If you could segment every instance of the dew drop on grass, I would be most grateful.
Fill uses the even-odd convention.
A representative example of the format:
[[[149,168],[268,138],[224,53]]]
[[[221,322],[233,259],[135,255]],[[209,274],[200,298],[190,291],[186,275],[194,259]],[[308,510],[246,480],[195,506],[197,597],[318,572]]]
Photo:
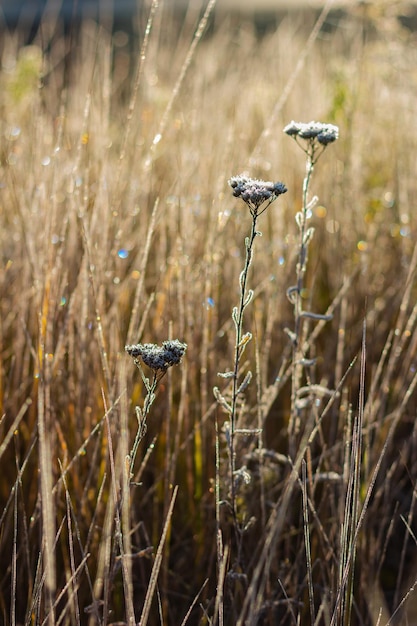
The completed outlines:
[[[60,306],[65,306],[67,302],[67,298],[64,296],[62,296],[60,300]]]
[[[21,132],[21,128],[17,126],[13,126],[10,130],[9,135],[9,139],[11,140],[15,140],[19,137]]]
[[[48,166],[51,162],[51,160],[49,156],[46,156],[42,158],[41,163],[44,166]]]
[[[213,308],[215,305],[215,303],[213,299],[214,298],[208,297],[206,301],[206,308]]]
[[[126,259],[129,255],[129,251],[127,249],[123,248],[120,248],[117,253],[118,257],[122,259]]]
[[[390,208],[394,206],[395,202],[395,198],[394,194],[390,191],[386,191],[383,197],[383,201],[384,205],[386,208]]]
[[[282,256],[280,256],[278,260],[278,264],[281,266],[283,266],[285,263],[285,258]]]

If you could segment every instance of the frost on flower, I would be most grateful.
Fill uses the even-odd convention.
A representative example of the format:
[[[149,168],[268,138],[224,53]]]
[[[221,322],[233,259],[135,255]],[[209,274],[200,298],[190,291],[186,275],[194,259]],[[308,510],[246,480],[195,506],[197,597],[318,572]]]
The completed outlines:
[[[140,359],[149,367],[155,371],[166,371],[171,366],[179,364],[187,348],[187,344],[181,342],[177,339],[164,341],[161,346],[149,343],[143,344],[125,345],[126,352],[136,361]]]
[[[250,209],[256,213],[261,205],[268,201],[268,206],[280,195],[285,193],[287,189],[283,183],[277,182],[265,181],[251,178],[241,173],[240,175],[234,176],[228,181],[234,196],[239,197],[248,205]]]
[[[292,121],[291,123],[286,126],[283,130],[287,135],[297,138],[308,140],[313,140],[317,139],[317,142],[323,146],[325,146],[337,140],[339,135],[339,130],[338,126],[331,124],[325,124],[318,122],[312,121],[308,123],[304,123]]]

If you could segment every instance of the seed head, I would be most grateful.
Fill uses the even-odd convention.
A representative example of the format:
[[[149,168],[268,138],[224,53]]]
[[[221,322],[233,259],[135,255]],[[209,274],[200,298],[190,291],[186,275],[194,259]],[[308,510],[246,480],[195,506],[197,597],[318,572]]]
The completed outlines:
[[[308,123],[295,122],[293,121],[282,130],[288,135],[297,138],[308,140],[317,140],[322,146],[326,146],[331,143],[337,140],[339,135],[339,128],[334,125],[311,121]]]
[[[262,204],[268,201],[268,206],[280,195],[285,193],[287,189],[283,183],[277,182],[265,181],[251,178],[243,174],[231,177],[228,181],[234,196],[239,197],[248,205],[252,212],[257,213]]]
[[[187,348],[187,344],[181,342],[177,339],[173,340],[168,340],[163,342],[162,347],[152,343],[127,345],[125,347],[126,352],[136,361],[140,359],[155,372],[160,371],[165,372],[169,367],[180,363]]]

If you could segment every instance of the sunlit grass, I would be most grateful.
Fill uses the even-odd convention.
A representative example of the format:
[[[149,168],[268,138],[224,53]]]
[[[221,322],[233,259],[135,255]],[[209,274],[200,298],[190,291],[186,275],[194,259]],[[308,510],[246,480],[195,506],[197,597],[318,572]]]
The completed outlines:
[[[307,624],[348,624],[412,624],[416,618],[412,588],[415,581],[415,485],[417,466],[415,431],[416,338],[415,157],[417,144],[415,40],[392,16],[351,12],[305,45],[315,23],[310,16],[288,15],[262,39],[244,17],[217,12],[209,32],[192,9],[180,20],[154,2],[130,39],[85,22],[72,52],[48,27],[26,48],[14,37],[4,35],[0,79],[0,347],[0,465],[0,621],[6,624],[108,624],[119,621],[160,624]],[[235,407],[248,437],[239,437],[239,462],[249,478],[235,496],[241,519],[248,521],[237,564],[232,513],[215,496],[228,490],[225,416],[213,393],[220,372],[230,371],[236,345],[231,313],[239,298],[239,281],[251,219],[244,204],[233,197],[226,181],[244,170],[253,178],[284,181],[289,191],[264,213],[248,278],[254,297],[245,312],[244,329],[253,335],[239,364],[243,375],[250,369],[254,377]],[[285,329],[294,327],[294,308],[286,296],[296,276],[299,235],[294,216],[303,209],[302,186],[306,166],[299,148],[281,130],[293,119],[338,124],[341,137],[322,156],[311,180],[311,194],[320,197],[309,221],[315,228],[299,303],[303,309],[333,315],[309,326],[309,395],[315,402],[304,410],[296,447],[290,452],[292,346]],[[144,404],[147,389],[124,349],[126,344],[157,344],[177,338],[188,346],[182,363],[160,379],[130,477],[129,460],[138,426],[135,408]],[[261,443],[252,434],[262,425]]]

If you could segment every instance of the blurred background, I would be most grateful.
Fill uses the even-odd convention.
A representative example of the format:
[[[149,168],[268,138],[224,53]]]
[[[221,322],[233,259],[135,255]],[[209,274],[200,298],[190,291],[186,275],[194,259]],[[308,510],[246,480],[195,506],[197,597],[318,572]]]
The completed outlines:
[[[303,152],[282,130],[291,120],[318,120],[340,126],[340,137],[315,167],[312,192],[320,197],[312,216],[315,232],[303,296],[306,310],[333,311],[333,321],[315,327],[310,353],[317,365],[309,373],[315,389],[339,389],[330,410],[317,394],[311,416],[327,411],[309,460],[316,479],[311,495],[312,578],[317,602],[329,625],[339,594],[338,570],[345,561],[339,531],[347,523],[344,505],[349,481],[350,429],[363,391],[365,397],[364,454],[359,497],[374,487],[356,552],[354,625],[392,624],[417,624],[417,602],[409,590],[417,578],[417,310],[417,178],[417,70],[416,3],[407,1],[344,2],[219,0],[205,22],[203,16],[211,0],[77,0],[0,0],[0,480],[0,624],[46,624],[48,597],[44,587],[43,545],[49,540],[60,624],[123,623],[125,592],[114,525],[111,441],[124,460],[137,430],[134,406],[143,404],[141,377],[124,352],[125,343],[164,342],[169,335],[189,344],[183,364],[164,379],[138,457],[142,462],[132,490],[131,517],[124,522],[132,542],[132,577],[137,618],[147,592],[154,548],[159,543],[174,485],[180,485],[159,585],[165,624],[179,625],[208,578],[199,602],[208,616],[196,604],[188,624],[212,624],[217,588],[215,474],[216,424],[226,420],[212,394],[220,371],[230,371],[235,339],[230,314],[236,303],[248,225],[246,211],[232,196],[226,180],[247,169],[255,177],[284,181],[289,191],[262,218],[263,237],[258,244],[249,282],[256,289],[244,326],[257,335],[244,353],[257,377],[248,389],[242,412],[243,426],[252,428],[262,420],[264,449],[243,437],[238,454],[252,482],[241,485],[241,517],[256,522],[245,533],[243,574],[252,585],[258,555],[268,539],[267,518],[285,495],[291,468],[280,461],[288,453],[287,430],[291,391],[286,376],[291,349],[285,329],[293,327],[293,310],[286,293],[294,281],[298,243],[295,215],[300,210],[305,164]],[[311,623],[307,598],[303,512],[296,492],[276,543],[276,551],[264,573],[267,589],[258,625]],[[229,608],[239,615],[246,593],[240,574],[229,578]],[[366,386],[359,387],[364,316],[367,324]],[[221,482],[227,497],[226,436],[221,435]],[[120,462],[117,477],[124,476],[125,466]],[[373,470],[382,464],[375,485]]]
[[[86,19],[105,19],[130,30],[135,23],[135,17],[143,11],[150,4],[142,0],[1,0],[0,5],[0,28],[18,29],[20,30],[35,29],[42,17],[55,20],[59,17],[67,26],[75,20]],[[269,14],[303,10],[321,10],[326,4],[325,0],[218,0],[216,7],[217,14],[232,10],[236,12],[257,17]],[[375,11],[382,10],[389,11],[415,26],[417,10],[415,1],[403,1],[381,0],[374,2],[359,0],[334,0],[328,3],[333,11],[348,10],[350,11],[356,7],[358,11],[365,11],[370,7]],[[179,11],[191,10],[196,11],[203,10],[206,4],[203,0],[172,0],[165,5]]]

